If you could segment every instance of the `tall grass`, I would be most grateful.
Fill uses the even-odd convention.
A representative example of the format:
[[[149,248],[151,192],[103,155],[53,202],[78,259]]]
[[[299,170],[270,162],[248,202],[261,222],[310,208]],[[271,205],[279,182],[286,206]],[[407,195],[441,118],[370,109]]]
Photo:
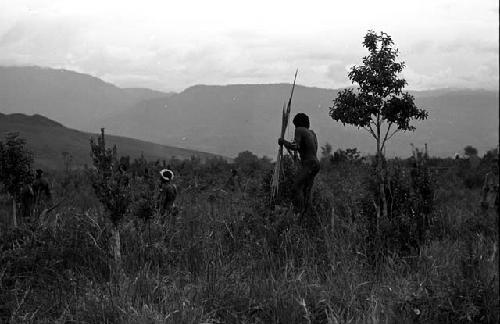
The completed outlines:
[[[22,224],[18,229],[2,228],[0,238],[0,321],[44,323],[390,323],[437,322],[450,323],[471,322],[496,323],[499,319],[498,284],[498,253],[493,249],[498,237],[495,214],[480,212],[477,207],[478,191],[466,187],[456,175],[449,174],[439,179],[432,225],[425,241],[417,252],[402,254],[392,250],[375,267],[370,257],[366,209],[363,205],[368,169],[362,165],[345,164],[326,170],[319,175],[313,194],[315,221],[307,223],[295,216],[286,205],[270,209],[265,207],[259,181],[250,182],[251,188],[241,193],[231,193],[221,189],[221,179],[205,179],[213,185],[199,188],[180,191],[178,203],[180,211],[175,220],[155,216],[149,226],[132,214],[125,216],[121,233],[124,276],[117,282],[110,280],[112,257],[109,250],[110,228],[98,203],[90,207],[87,197],[81,206],[74,202],[58,209],[45,224]],[[88,188],[81,184],[79,189],[60,191],[77,199],[76,191]]]

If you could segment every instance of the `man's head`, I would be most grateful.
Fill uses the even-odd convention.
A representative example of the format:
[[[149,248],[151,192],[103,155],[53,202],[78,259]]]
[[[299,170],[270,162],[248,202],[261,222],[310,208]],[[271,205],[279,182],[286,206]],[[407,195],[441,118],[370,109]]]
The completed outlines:
[[[293,120],[294,127],[302,127],[309,128],[310,126],[309,118],[306,114],[302,113],[297,113]]]
[[[41,178],[43,174],[43,170],[39,169],[37,169],[36,172],[36,178]]]
[[[169,181],[173,180],[174,175],[172,171],[168,169],[164,169],[160,171],[160,173],[162,180],[169,182]]]

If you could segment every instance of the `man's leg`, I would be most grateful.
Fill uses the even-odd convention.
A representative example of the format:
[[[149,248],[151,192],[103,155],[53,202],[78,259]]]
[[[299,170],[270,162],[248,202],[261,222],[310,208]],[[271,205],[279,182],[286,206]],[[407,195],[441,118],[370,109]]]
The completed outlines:
[[[311,209],[312,205],[312,198],[311,196],[314,179],[314,177],[312,174],[307,180],[305,185],[304,188],[304,197],[305,201],[304,206],[304,212],[305,212]]]
[[[311,209],[312,205],[312,190],[314,182],[315,177],[319,171],[319,163],[314,162],[316,161],[312,161],[306,165],[307,173],[306,183],[304,188],[305,206],[305,210]]]
[[[294,204],[296,212],[303,213],[305,208],[305,197],[304,195],[308,177],[308,170],[303,165],[299,170],[296,176],[294,183],[293,193],[294,197]]]

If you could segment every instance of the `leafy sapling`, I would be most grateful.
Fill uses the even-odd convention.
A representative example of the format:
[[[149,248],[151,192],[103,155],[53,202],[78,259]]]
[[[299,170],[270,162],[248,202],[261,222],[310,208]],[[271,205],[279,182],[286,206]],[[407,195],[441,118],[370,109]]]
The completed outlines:
[[[94,191],[99,200],[103,205],[112,224],[112,233],[111,248],[115,264],[115,270],[119,271],[121,268],[121,259],[120,236],[119,226],[128,209],[131,199],[130,180],[130,176],[124,169],[117,157],[117,150],[115,145],[113,148],[106,148],[105,141],[104,129],[101,129],[101,133],[96,142],[92,137],[90,141],[91,151],[91,155],[94,168],[90,170],[89,175]]]
[[[427,118],[427,112],[415,105],[413,96],[403,90],[407,83],[405,79],[399,78],[398,74],[402,72],[405,66],[405,62],[397,62],[398,50],[393,47],[394,43],[391,37],[384,32],[376,33],[370,30],[364,37],[363,46],[368,49],[370,55],[364,56],[362,65],[352,67],[348,75],[350,80],[358,85],[356,89],[348,88],[340,92],[330,108],[330,115],[333,120],[365,129],[376,141],[377,178],[378,178],[380,199],[377,203],[377,220],[381,214],[386,217],[388,213],[384,187],[386,168],[383,152],[387,142],[398,132],[415,130],[414,126],[410,124],[412,120],[423,120]]]
[[[24,139],[20,138],[18,133],[8,133],[6,136],[5,142],[0,141],[0,181],[12,198],[12,218],[14,227],[17,227],[17,205],[20,199],[24,185],[30,185],[33,180],[32,170],[33,156],[31,152],[26,149],[26,142]]]

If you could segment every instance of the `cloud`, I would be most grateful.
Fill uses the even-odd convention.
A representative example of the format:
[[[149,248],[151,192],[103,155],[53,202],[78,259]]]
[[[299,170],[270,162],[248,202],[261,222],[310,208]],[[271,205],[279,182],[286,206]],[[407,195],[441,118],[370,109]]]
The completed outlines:
[[[26,28],[25,28],[20,24],[15,24],[15,25],[6,31],[0,38],[0,47],[3,47],[7,46],[12,45],[20,41],[26,33]]]
[[[338,61],[329,65],[328,68],[326,75],[329,79],[333,81],[338,83],[349,84],[351,83],[348,77],[348,73],[350,72],[350,68],[354,65],[350,64],[346,64],[346,62]]]
[[[0,58],[4,60],[14,60],[21,64],[64,65],[66,57],[78,48],[79,38],[78,39],[79,32],[83,27],[79,21],[65,18],[54,19],[42,17],[38,17],[35,19],[18,21],[0,35]]]
[[[499,81],[498,74],[499,72],[498,63],[491,62],[478,65],[473,69],[461,70],[455,67],[445,66],[432,72],[418,72],[409,67],[405,68],[403,75],[409,84],[409,88],[417,90],[432,89],[449,87],[452,88],[480,88],[497,90]]]
[[[445,53],[466,52],[474,55],[489,54],[494,54],[498,55],[499,47],[497,41],[477,39],[470,39],[458,38],[451,41],[444,42],[438,45],[438,51]]]
[[[490,10],[498,7],[497,1],[485,0],[476,2],[444,0],[404,3],[391,0],[372,2],[352,1],[334,4],[329,1],[313,1],[306,5],[302,3],[258,1],[254,3],[239,3],[228,1],[170,3],[159,1],[94,1],[76,2],[60,0],[34,2],[22,0],[4,4],[0,3],[0,62],[4,64],[29,64],[76,69],[125,86],[156,85],[164,90],[180,90],[195,83],[256,83],[289,82],[291,74],[299,67],[301,84],[323,87],[338,87],[351,84],[346,76],[352,64],[360,64],[362,57],[367,54],[361,43],[366,29],[383,30],[390,33],[401,53],[400,59],[408,64],[405,73],[410,87],[432,88],[461,85],[498,87],[498,13]]]

